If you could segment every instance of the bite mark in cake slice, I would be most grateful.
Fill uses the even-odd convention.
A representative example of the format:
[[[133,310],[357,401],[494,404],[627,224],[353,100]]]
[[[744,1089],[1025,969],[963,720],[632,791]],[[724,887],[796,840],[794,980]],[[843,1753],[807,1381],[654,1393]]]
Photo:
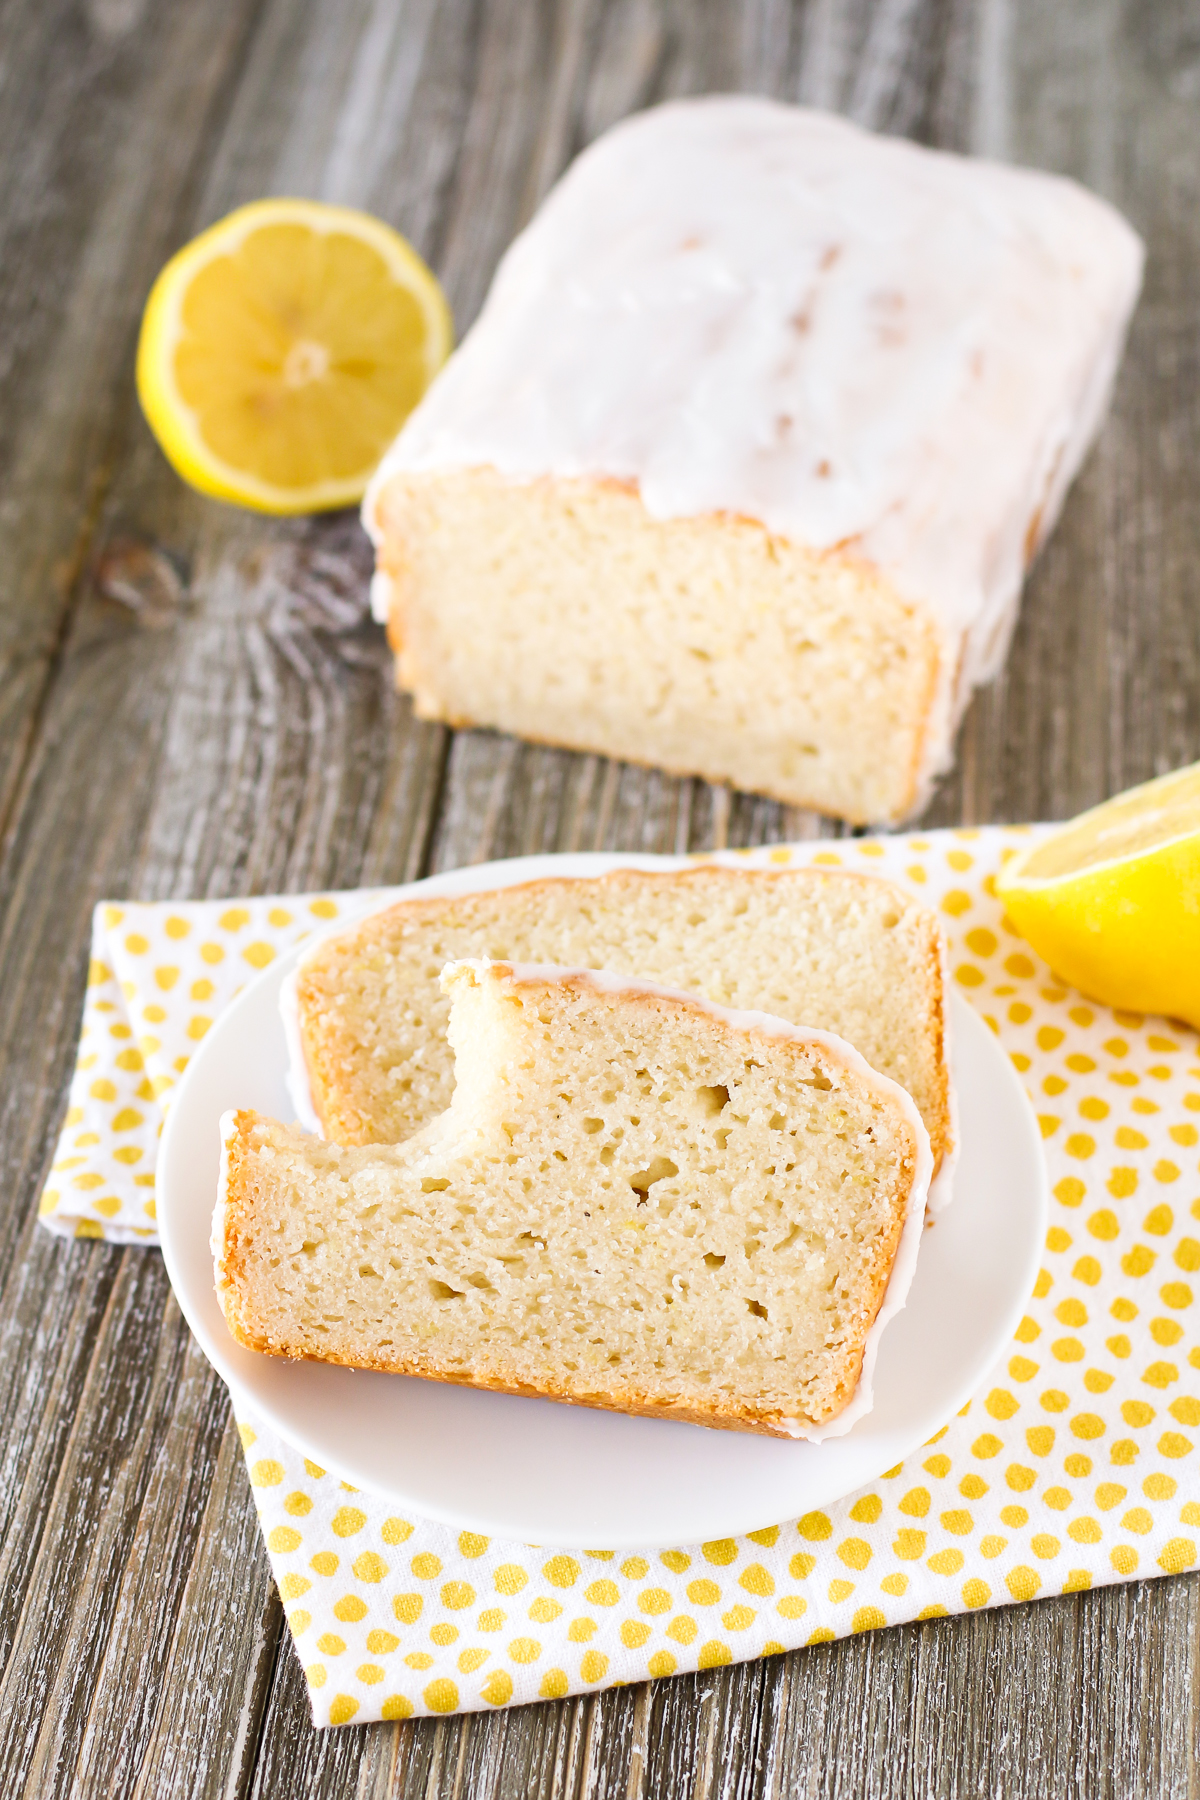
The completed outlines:
[[[915,1265],[933,1157],[914,1102],[842,1040],[756,1012],[736,1012],[677,991],[604,973],[473,961],[445,969],[456,1082],[449,1109],[399,1146],[338,1147],[246,1111],[226,1116],[221,1195],[214,1220],[217,1291],[232,1333],[252,1349],[785,1437],[836,1436],[871,1406],[870,1370],[882,1325],[903,1304]]]

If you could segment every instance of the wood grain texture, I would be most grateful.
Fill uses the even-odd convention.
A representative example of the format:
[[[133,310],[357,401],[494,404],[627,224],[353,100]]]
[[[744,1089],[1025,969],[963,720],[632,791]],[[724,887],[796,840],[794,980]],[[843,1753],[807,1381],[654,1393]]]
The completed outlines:
[[[463,329],[478,310],[499,254],[574,153],[625,113],[667,96],[737,87],[836,108],[880,129],[1073,173],[1119,203],[1148,238],[1151,261],[1112,418],[1031,578],[1006,673],[973,704],[929,823],[1065,815],[1122,786],[1200,755],[1200,614],[1191,593],[1200,552],[1200,29],[1190,0],[1136,7],[1107,0],[534,0],[3,0],[0,20],[0,569],[0,1794],[363,1798],[367,1800],[611,1800],[920,1795],[1195,1800],[1200,1796],[1200,1578],[1157,1581],[882,1633],[690,1678],[492,1715],[313,1733],[222,1390],[183,1328],[157,1255],[46,1238],[31,1218],[73,1061],[91,904],[102,895],[154,898],[394,881],[493,856],[572,849],[684,850],[837,833],[828,822],[706,784],[412,720],[365,607],[369,552],[353,518],[268,523],[197,498],[170,475],[139,419],[130,380],[137,319],[153,273],[171,249],[234,205],[263,193],[303,193],[369,207],[398,225],[435,264]]]

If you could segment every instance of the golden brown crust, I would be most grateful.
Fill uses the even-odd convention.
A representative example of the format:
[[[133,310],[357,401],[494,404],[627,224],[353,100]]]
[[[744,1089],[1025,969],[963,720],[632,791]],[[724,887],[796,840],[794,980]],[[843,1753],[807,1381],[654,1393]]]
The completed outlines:
[[[701,863],[691,868],[661,871],[617,869],[599,877],[545,877],[506,888],[456,896],[422,897],[399,901],[330,939],[298,971],[297,992],[301,1039],[314,1109],[327,1136],[345,1144],[374,1142],[370,1118],[342,1103],[343,1087],[335,1080],[338,1049],[336,1034],[314,1027],[322,996],[317,985],[326,959],[335,959],[348,941],[360,944],[387,943],[402,920],[429,918],[458,904],[488,895],[512,895],[515,901],[562,888],[616,887],[634,883],[686,885],[695,882],[806,884],[812,888],[828,884],[853,883],[876,889],[886,886],[905,913],[920,920],[925,930],[924,953],[933,1013],[938,1088],[936,1117],[926,1118],[936,1175],[946,1154],[953,1148],[950,1120],[950,1083],[945,1051],[945,989],[940,930],[935,915],[904,890],[881,877],[855,871],[824,868],[742,870]]]
[[[244,1298],[244,1261],[241,1251],[241,1223],[248,1208],[245,1175],[247,1160],[252,1150],[252,1135],[260,1117],[253,1110],[240,1109],[233,1115],[231,1132],[226,1136],[223,1146],[221,1202],[216,1223],[217,1237],[213,1244],[217,1295],[231,1333],[240,1343],[249,1344],[251,1335],[243,1325],[241,1315]]]
[[[331,1352],[318,1358],[301,1349],[275,1343],[247,1331],[226,1306],[227,1323],[234,1338],[246,1348],[264,1354],[413,1377],[485,1391],[498,1392],[638,1416],[661,1418],[710,1428],[792,1439],[795,1434],[780,1424],[781,1414],[768,1415],[717,1407],[705,1409],[666,1402],[629,1390],[614,1390],[608,1394],[573,1392],[549,1382],[541,1387],[498,1376],[469,1376],[414,1359],[385,1360],[340,1356]],[[857,1385],[857,1375],[839,1404],[820,1420],[805,1421],[814,1424],[825,1423],[844,1408]]]
[[[914,735],[905,798],[895,815],[897,820],[904,821],[914,814],[921,799],[922,774],[929,762],[931,740],[935,722],[939,688],[944,685],[945,643],[935,631],[931,620],[924,619],[931,643],[924,692],[921,708],[921,723]],[[861,819],[850,823],[870,825],[876,821]]]

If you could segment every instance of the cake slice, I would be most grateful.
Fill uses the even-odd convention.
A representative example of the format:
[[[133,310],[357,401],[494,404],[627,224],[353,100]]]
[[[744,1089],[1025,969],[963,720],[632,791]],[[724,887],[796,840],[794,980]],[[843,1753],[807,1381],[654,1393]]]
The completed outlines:
[[[375,599],[418,716],[497,727],[526,737],[707,777],[860,822],[895,821],[920,808],[950,756],[954,730],[973,686],[996,675],[1006,652],[1026,568],[1048,533],[1103,417],[1141,275],[1142,245],[1114,208],[1067,179],[966,158],[866,132],[844,119],[748,96],[717,96],[663,104],[622,122],[581,154],[504,258],[481,316],[412,415],[370,485],[363,518],[377,545]]]
[[[731,1011],[669,989],[594,972],[460,961],[444,973],[457,1078],[449,1109],[401,1146],[339,1147],[248,1112],[225,1115],[222,1190],[214,1222],[217,1291],[232,1333],[252,1349],[783,1436],[807,1436],[838,1420],[844,1428],[870,1404],[868,1367],[883,1319],[903,1303],[919,1244],[931,1162],[927,1136],[911,1099],[836,1037],[805,1031],[760,1013]]]
[[[761,1011],[847,1038],[871,1065],[911,1093],[928,1131],[937,1167],[950,1160],[955,1137],[946,1051],[944,941],[936,915],[891,882],[829,868],[761,871],[705,865],[662,873],[627,868],[593,879],[551,879],[465,895],[401,901],[314,946],[284,990],[298,1117],[330,1139],[349,1144],[400,1142],[450,1105],[454,1064],[446,1035],[448,1001],[438,985],[446,961],[476,957],[599,968],[664,983],[726,1006]]]

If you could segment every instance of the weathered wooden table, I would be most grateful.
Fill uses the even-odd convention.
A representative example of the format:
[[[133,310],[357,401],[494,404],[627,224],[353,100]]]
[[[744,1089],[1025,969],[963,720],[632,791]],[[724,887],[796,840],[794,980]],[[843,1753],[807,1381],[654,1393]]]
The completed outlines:
[[[836,108],[881,129],[1074,174],[1121,205],[1149,240],[1148,276],[1112,418],[1031,581],[1007,674],[976,701],[928,823],[1061,816],[1200,753],[1200,17],[1190,0],[370,0],[5,0],[0,9],[0,727],[1,927],[0,1794],[358,1796],[1142,1796],[1200,1795],[1200,1578],[1161,1580],[883,1633],[686,1679],[500,1714],[315,1733],[264,1555],[224,1393],[180,1320],[157,1252],[53,1240],[33,1226],[34,1201],[66,1102],[93,901],[393,882],[497,855],[578,848],[678,850],[810,836],[833,828],[769,803],[592,759],[417,723],[392,691],[382,633],[366,619],[367,546],[352,516],[278,525],[203,500],[180,487],[150,439],[132,395],[137,320],[153,275],[176,245],[236,204],[269,192],[318,196],[373,208],[410,236],[443,277],[461,332],[476,312],[499,254],[573,152],[624,113],[666,96],[740,87]]]

